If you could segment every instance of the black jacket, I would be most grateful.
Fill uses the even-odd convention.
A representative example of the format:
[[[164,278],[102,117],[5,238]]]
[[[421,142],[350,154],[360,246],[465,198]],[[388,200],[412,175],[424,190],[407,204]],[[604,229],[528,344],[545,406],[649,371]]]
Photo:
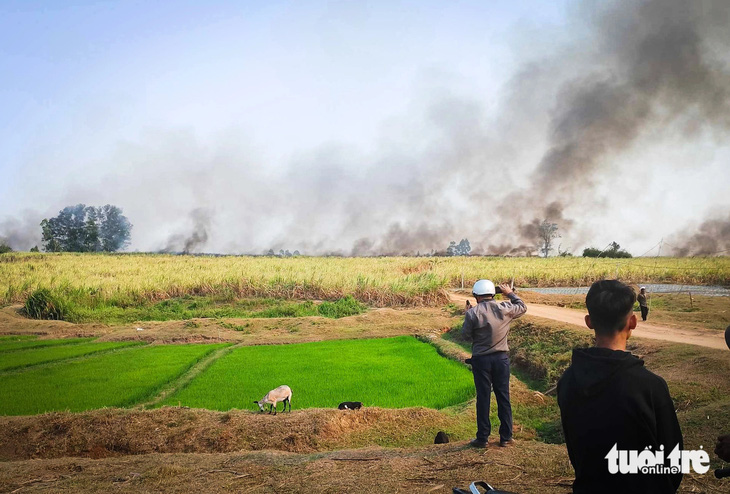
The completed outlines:
[[[673,403],[666,382],[645,368],[642,360],[627,352],[594,347],[573,350],[572,363],[558,382],[558,402],[569,456],[576,473],[573,493],[675,493],[681,481],[682,474],[667,475],[657,474],[609,474],[606,456],[614,445],[618,444],[618,450],[643,450],[650,445],[655,451],[664,444],[665,457],[679,444],[681,450],[683,442]]]

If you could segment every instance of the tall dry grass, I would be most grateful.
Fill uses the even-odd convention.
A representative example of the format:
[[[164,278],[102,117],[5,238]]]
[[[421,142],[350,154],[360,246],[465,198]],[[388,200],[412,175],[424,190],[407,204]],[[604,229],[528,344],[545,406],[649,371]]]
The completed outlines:
[[[645,282],[730,285],[730,258],[643,258],[627,259],[551,258],[508,258],[486,257],[434,258],[385,257],[379,258],[328,258],[298,257],[294,258],[185,256],[138,254],[50,254],[11,253],[0,255],[0,303],[23,303],[32,291],[43,287],[91,305],[97,300],[120,306],[133,306],[141,303],[190,294],[242,297],[246,296],[303,299],[336,299],[350,294],[361,301],[374,306],[407,305],[434,305],[445,301],[444,288],[470,286],[475,280],[485,277],[498,281],[514,281],[517,286],[573,286],[586,285],[597,279],[618,277],[624,281],[638,283]]]

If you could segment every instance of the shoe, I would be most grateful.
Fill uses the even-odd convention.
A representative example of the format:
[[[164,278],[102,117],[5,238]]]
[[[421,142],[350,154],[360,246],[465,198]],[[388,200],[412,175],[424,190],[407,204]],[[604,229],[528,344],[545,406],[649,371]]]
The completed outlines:
[[[510,440],[500,440],[499,446],[502,447],[510,447],[514,446],[515,443],[513,439],[508,439]]]
[[[475,440],[470,441],[469,446],[475,448],[481,448],[483,449],[488,447],[488,445],[487,441],[481,441],[477,439],[473,439]]]

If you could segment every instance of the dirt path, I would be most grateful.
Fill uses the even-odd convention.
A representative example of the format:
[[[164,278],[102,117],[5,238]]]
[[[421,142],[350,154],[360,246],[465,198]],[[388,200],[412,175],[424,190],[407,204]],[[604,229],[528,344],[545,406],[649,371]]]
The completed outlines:
[[[638,327],[633,332],[634,337],[646,338],[701,346],[718,349],[727,349],[723,335],[719,333],[694,329],[678,329],[639,321]],[[561,307],[529,303],[527,315],[549,319],[585,328],[584,317],[587,312]],[[474,298],[458,293],[450,293],[451,302],[463,306],[468,299],[474,304]]]

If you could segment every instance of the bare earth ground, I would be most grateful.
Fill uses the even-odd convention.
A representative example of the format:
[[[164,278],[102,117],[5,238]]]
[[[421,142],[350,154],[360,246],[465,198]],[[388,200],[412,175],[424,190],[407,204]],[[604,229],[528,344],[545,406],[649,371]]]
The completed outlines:
[[[449,493],[454,486],[467,487],[472,480],[486,480],[498,487],[524,493],[569,493],[573,475],[564,445],[547,444],[536,440],[535,430],[524,430],[516,423],[514,448],[492,447],[484,452],[466,447],[466,439],[474,430],[474,401],[446,410],[415,408],[394,410],[374,408],[352,411],[310,409],[274,416],[243,410],[220,412],[172,407],[151,410],[135,409],[110,409],[76,413],[55,413],[26,417],[0,417],[0,492],[250,492],[268,490],[291,492],[424,492]],[[286,343],[338,338],[361,338],[416,334],[443,343],[439,336],[459,320],[449,310],[434,308],[412,309],[376,309],[359,316],[336,320],[321,318],[225,319],[243,328],[240,332],[222,327],[216,320],[194,320],[196,327],[184,321],[142,323],[135,325],[72,324],[56,321],[32,321],[19,316],[16,307],[0,308],[0,334],[38,334],[40,338],[95,336],[105,340],[139,339],[159,343],[228,341],[246,344]],[[633,351],[645,358],[647,367],[665,377],[678,404],[680,420],[684,425],[687,448],[705,445],[727,426],[730,362],[725,352],[700,346],[680,345],[636,338]],[[510,388],[514,406],[554,406],[554,398],[530,390],[524,383],[513,377]],[[728,492],[729,481],[718,481],[710,475],[686,475],[679,492]],[[447,430],[455,440],[446,445],[430,445],[437,430]],[[463,358],[464,351],[447,341],[441,351],[453,358]],[[530,312],[534,314],[537,304],[530,304]]]
[[[224,322],[243,328],[239,330],[224,327],[214,319],[194,319],[190,321],[141,322],[134,324],[109,325],[96,323],[74,324],[62,321],[33,320],[23,317],[19,312],[20,306],[0,307],[0,334],[37,334],[40,338],[97,337],[101,341],[136,340],[163,343],[187,343],[224,341],[248,344],[279,344],[338,339],[374,338],[448,331],[452,315],[446,310],[429,308],[400,310],[385,308],[370,310],[360,315],[335,320],[322,317],[237,319],[228,317]]]
[[[719,349],[727,349],[723,334],[716,331],[701,329],[681,329],[674,327],[645,322],[639,320],[637,328],[632,333],[634,337],[644,338],[696,345]],[[577,326],[581,328],[585,328],[584,316],[588,313],[584,310],[579,310],[550,305],[546,305],[529,302],[527,315],[544,318]],[[450,293],[451,302],[463,307],[468,299],[474,304],[473,297],[458,293]]]

